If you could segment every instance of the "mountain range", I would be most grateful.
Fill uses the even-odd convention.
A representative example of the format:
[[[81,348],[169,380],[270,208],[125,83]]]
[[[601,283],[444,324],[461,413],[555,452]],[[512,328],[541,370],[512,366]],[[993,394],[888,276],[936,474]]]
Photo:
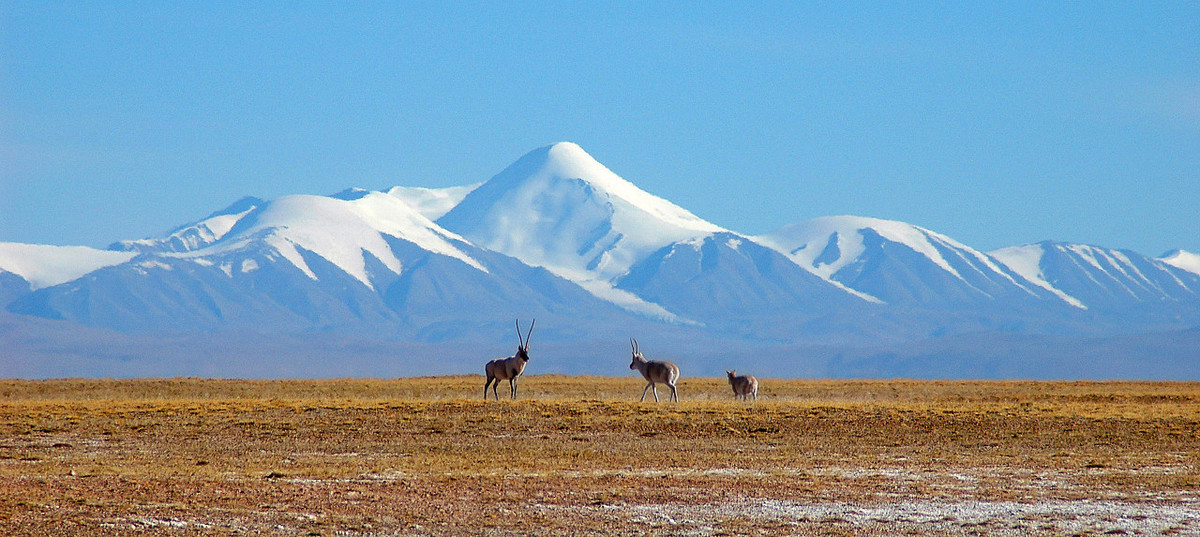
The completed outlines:
[[[620,343],[633,336],[701,373],[719,372],[722,360],[758,365],[764,374],[954,376],[1136,376],[1156,378],[1200,377],[1194,333],[1200,325],[1200,255],[1177,250],[1156,259],[1126,250],[1051,241],[981,252],[935,231],[901,222],[854,216],[819,217],[755,237],[722,228],[619,177],[575,144],[562,142],[534,150],[483,183],[439,189],[400,186],[378,191],[351,188],[329,196],[295,195],[269,200],[248,197],[158,237],[117,241],[107,249],[0,243],[0,332],[10,348],[0,360],[0,376],[190,374],[270,376],[281,369],[300,376],[337,374],[336,363],[360,363],[354,374],[471,372],[484,351],[508,353],[513,319],[539,319],[535,342],[546,345],[548,368],[561,372],[601,372],[623,357]],[[416,349],[446,356],[422,367],[387,365]],[[304,341],[309,353],[295,359],[263,352],[281,341]],[[222,358],[200,367],[181,341]],[[1099,355],[1110,356],[1108,372],[1089,369]],[[106,358],[123,345],[122,358]],[[929,348],[951,349],[930,357]]]

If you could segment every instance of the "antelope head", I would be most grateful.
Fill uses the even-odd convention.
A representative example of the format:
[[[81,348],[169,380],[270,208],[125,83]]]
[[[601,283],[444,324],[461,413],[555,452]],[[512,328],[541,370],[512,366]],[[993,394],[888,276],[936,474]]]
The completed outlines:
[[[730,370],[726,370],[728,376],[730,380],[733,380],[736,376],[737,370],[736,372],[736,369],[731,371]]]
[[[632,361],[629,369],[634,370],[638,369],[638,363],[646,363],[646,360],[640,352],[639,346],[635,339],[631,338],[632,357]]]
[[[529,340],[534,326],[536,322],[536,318],[532,321],[528,332],[523,340],[521,338],[519,319],[516,322],[516,326],[519,343],[516,355],[518,357],[523,361],[526,362],[530,359],[528,354],[529,348]]]

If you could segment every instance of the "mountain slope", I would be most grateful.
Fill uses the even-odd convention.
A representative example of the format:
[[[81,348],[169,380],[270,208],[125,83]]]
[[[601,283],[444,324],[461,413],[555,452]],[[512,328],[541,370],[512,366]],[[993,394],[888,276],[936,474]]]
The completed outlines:
[[[798,322],[868,304],[803,269],[777,252],[732,232],[718,232],[699,238],[670,244],[653,253],[635,265],[617,281],[617,286],[689,318],[717,327],[732,328],[734,332],[749,333],[762,325],[749,326],[751,320],[774,319],[776,324],[794,327]]]
[[[0,270],[0,308],[25,295],[29,294],[32,290],[31,286],[27,280],[20,276],[11,272]]]
[[[1200,304],[1200,275],[1128,250],[1117,250],[1078,244],[1045,241],[1040,243],[999,249],[990,254],[1031,281],[1087,308],[1106,310],[1149,304]]]
[[[754,239],[774,248],[811,272],[863,295],[893,305],[947,307],[977,307],[982,305],[1031,303],[1051,297],[1050,293],[1038,287],[992,258],[943,235],[902,222],[851,216],[836,216],[819,218],[785,227]]]

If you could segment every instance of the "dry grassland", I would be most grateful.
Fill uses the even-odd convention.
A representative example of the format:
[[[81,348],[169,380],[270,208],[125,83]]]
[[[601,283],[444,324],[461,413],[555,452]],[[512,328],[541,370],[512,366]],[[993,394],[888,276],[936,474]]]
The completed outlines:
[[[1200,535],[1200,383],[844,381],[762,380],[758,403],[734,402],[725,379],[686,379],[680,383],[681,404],[636,402],[643,385],[639,378],[534,376],[523,379],[518,401],[482,401],[482,376],[387,380],[231,381],[201,379],[0,381],[0,535],[513,535],[540,534],[650,535]]]

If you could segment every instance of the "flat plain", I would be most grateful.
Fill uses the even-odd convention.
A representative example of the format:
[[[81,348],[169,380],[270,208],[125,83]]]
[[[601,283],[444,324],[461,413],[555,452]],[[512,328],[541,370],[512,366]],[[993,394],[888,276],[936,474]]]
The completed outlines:
[[[482,401],[482,375],[381,380],[233,380],[187,379],[0,381],[0,535],[562,535],[1200,535],[1200,383],[855,380],[762,380],[758,402],[735,402],[724,378],[685,378],[679,385],[682,403],[639,403],[641,378],[534,376],[522,378],[518,400]]]

